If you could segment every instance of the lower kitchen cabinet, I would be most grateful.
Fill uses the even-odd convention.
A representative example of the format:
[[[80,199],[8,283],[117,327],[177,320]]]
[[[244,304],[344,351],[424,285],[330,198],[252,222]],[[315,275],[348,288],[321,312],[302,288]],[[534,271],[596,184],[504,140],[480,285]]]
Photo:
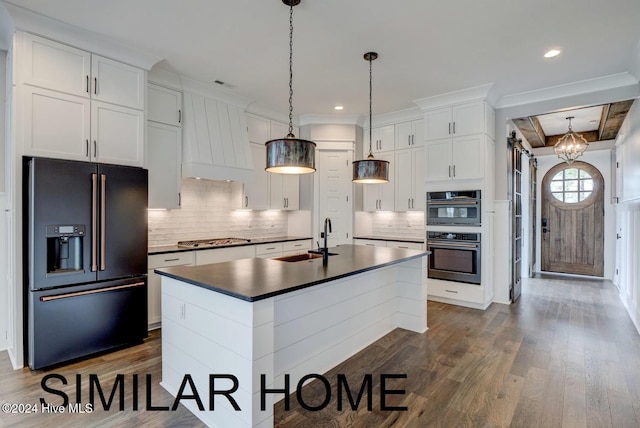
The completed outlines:
[[[159,328],[161,323],[161,278],[159,274],[154,273],[154,269],[159,268],[184,265],[193,265],[195,260],[193,251],[184,251],[182,252],[149,255],[148,260],[148,294],[147,298],[148,306],[148,329],[154,329]]]
[[[282,255],[282,243],[280,242],[275,243],[259,244],[255,246],[255,256],[259,258],[267,258],[278,257]]]
[[[282,243],[282,255],[285,256],[300,254],[305,253],[312,249],[312,240],[303,240],[301,241],[287,241]]]
[[[255,257],[255,252],[254,245],[244,245],[246,246],[228,247],[211,249],[195,251],[195,265],[199,265],[223,262]]]

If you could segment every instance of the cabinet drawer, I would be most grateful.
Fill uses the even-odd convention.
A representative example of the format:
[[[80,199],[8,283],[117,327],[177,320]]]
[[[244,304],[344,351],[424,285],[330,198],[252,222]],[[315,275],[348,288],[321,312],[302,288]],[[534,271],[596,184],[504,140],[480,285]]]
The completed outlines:
[[[429,295],[476,303],[483,303],[484,299],[484,290],[482,286],[478,285],[461,283],[450,281],[445,281],[429,278],[427,282],[428,294]]]
[[[302,241],[290,241],[282,243],[282,248],[283,252],[289,252],[296,251],[305,252],[312,248],[312,244],[311,240],[304,240]]]
[[[422,250],[423,244],[411,242],[393,241],[387,241],[387,247],[394,248],[405,249],[409,249]]]
[[[283,252],[283,246],[281,242],[276,243],[260,244],[255,246],[256,256],[271,254],[278,254]]]
[[[354,245],[374,246],[375,247],[385,247],[387,246],[386,241],[382,240],[362,239],[354,239]]]
[[[148,256],[148,269],[152,269],[160,267],[166,267],[184,265],[194,264],[194,255],[193,251],[183,251],[185,252],[174,253],[160,254],[152,255]]]

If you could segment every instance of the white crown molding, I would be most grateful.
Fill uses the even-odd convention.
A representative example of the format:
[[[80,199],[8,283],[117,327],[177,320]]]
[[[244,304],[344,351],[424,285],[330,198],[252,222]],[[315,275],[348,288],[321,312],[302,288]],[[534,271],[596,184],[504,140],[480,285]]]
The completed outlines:
[[[247,97],[233,93],[223,88],[215,87],[210,85],[184,76],[180,76],[182,84],[182,88],[186,91],[213,98],[220,100],[229,104],[235,105],[244,109],[254,100]]]
[[[16,29],[44,37],[62,43],[135,66],[148,71],[163,58],[131,47],[90,31],[70,25],[7,2],[2,2],[10,15]]]
[[[405,109],[393,112],[385,113],[373,116],[373,123],[374,127],[384,126],[399,123],[422,119],[424,118],[424,114],[422,110],[416,107]],[[362,126],[364,128],[369,128],[369,118],[368,116],[364,118]]]
[[[627,72],[579,81],[521,93],[504,96],[498,100],[495,106],[496,109],[500,109],[528,104],[555,99],[608,90],[617,88],[638,86],[638,80],[634,76]]]
[[[148,72],[147,77],[148,81],[159,85],[180,91],[182,91],[182,82],[180,76],[171,72],[155,67]]]
[[[358,125],[362,118],[358,115],[325,114],[304,114],[299,116],[299,122],[300,126],[320,124],[349,125]]]
[[[487,99],[492,106],[493,104],[490,92],[493,85],[492,83],[446,93],[425,98],[413,100],[414,103],[418,105],[421,110],[425,111],[446,106],[458,104],[480,99]]]

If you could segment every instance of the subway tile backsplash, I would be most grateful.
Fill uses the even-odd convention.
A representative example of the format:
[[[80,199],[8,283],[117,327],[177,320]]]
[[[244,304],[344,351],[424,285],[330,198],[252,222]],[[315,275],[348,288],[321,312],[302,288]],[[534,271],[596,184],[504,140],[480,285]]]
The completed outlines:
[[[149,246],[172,245],[181,240],[233,237],[248,238],[257,238],[287,235],[288,212],[280,211],[246,211],[234,210],[232,203],[232,184],[222,181],[216,181],[189,179],[182,180],[181,209],[171,210],[152,210],[148,211],[149,229],[148,238]]]
[[[407,211],[409,212],[374,212],[370,213],[371,217],[371,227],[373,236],[390,237],[425,238],[424,212],[413,211],[415,212]]]

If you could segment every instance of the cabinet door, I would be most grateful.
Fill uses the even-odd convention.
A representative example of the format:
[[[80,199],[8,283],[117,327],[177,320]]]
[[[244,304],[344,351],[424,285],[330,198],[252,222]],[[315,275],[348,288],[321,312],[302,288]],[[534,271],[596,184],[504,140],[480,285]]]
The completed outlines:
[[[161,276],[155,273],[153,269],[148,270],[147,283],[147,307],[148,325],[149,329],[159,328],[161,321]]]
[[[480,133],[484,132],[484,103],[480,101],[459,105],[452,107],[453,123],[453,136],[461,136]]]
[[[429,141],[425,143],[425,157],[424,170],[425,181],[430,181],[449,180],[451,177],[451,139],[447,138],[442,140]]]
[[[91,57],[90,53],[59,43],[30,34],[22,33],[23,37],[24,61],[19,74],[24,83],[74,95],[85,97],[89,98]]]
[[[454,179],[462,179],[483,178],[483,165],[484,161],[483,142],[483,134],[464,137],[452,138],[452,172],[451,177]]]
[[[451,107],[443,108],[429,111],[425,113],[424,136],[425,141],[436,140],[446,138],[450,136],[452,132],[451,128],[452,116],[452,111]]]
[[[395,159],[395,211],[406,211],[411,209],[411,200],[413,197],[413,180],[412,167],[413,163],[412,154],[413,153],[412,149],[396,150]]]
[[[424,120],[419,120],[412,122],[412,147],[420,147],[424,146],[425,139],[424,134],[425,129]]]
[[[363,200],[363,210],[371,212],[380,209],[380,184],[362,184]]]
[[[412,122],[406,122],[404,123],[396,124],[395,127],[395,145],[396,150],[410,148],[412,145],[413,129]]]
[[[280,139],[285,137],[288,133],[288,124],[286,124],[279,122],[274,121],[270,121],[270,139]]]
[[[90,115],[90,99],[30,86],[24,84],[21,88],[24,101],[24,129],[25,135],[24,150],[25,154],[46,157],[89,161]]]
[[[92,99],[115,104],[136,109],[143,110],[144,106],[146,79],[145,72],[141,69],[96,55],[92,55],[92,64],[91,95]]]
[[[389,167],[389,176],[390,180],[388,183],[380,184],[380,210],[385,211],[393,211],[395,204],[395,191],[394,187],[393,178],[395,175],[394,152],[386,152],[386,153],[377,154],[376,158],[390,162]]]
[[[285,199],[285,210],[299,210],[299,175],[283,175],[283,195]]]
[[[250,142],[263,145],[271,139],[270,128],[270,120],[262,117],[253,115],[248,113],[246,116],[248,136]],[[264,160],[261,164],[264,164]]]
[[[182,118],[182,93],[178,91],[153,84],[148,84],[147,104],[148,120],[174,126],[181,126]]]
[[[378,149],[374,148],[374,152],[380,152],[385,151],[394,150],[395,146],[395,125],[388,125],[378,128],[379,136],[379,141]]]
[[[181,161],[181,128],[149,121],[147,128],[148,147],[147,152],[147,160],[149,187],[148,197],[149,201],[148,208],[158,208],[171,209],[180,208]]]
[[[253,181],[244,183],[244,197],[240,204],[243,209],[264,210],[269,209],[268,186],[268,173],[264,170],[266,151],[264,145],[251,144],[251,151],[255,172],[255,180]]]
[[[123,165],[143,166],[144,111],[142,111],[100,102],[91,101],[91,143],[92,159],[98,162]]]
[[[425,161],[424,157],[425,153],[425,147],[417,147],[412,150],[412,159],[413,163],[412,168],[413,188],[413,194],[411,204],[411,211],[425,211],[426,207],[426,199],[424,181],[425,183],[425,176],[424,171]]]

